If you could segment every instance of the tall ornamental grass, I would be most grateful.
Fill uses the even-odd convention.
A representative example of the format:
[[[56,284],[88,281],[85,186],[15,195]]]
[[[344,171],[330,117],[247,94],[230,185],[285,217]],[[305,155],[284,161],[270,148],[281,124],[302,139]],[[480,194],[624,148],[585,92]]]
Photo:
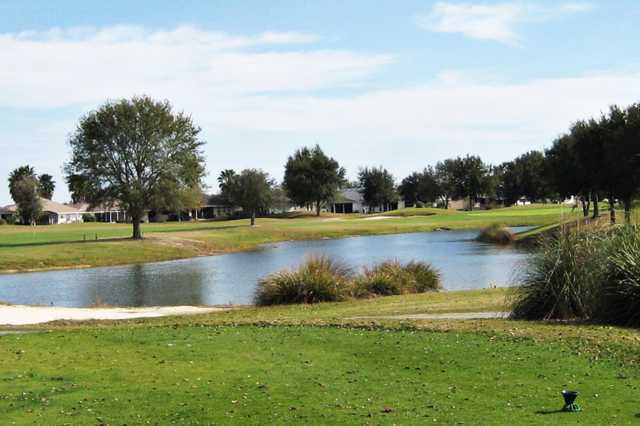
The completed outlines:
[[[254,302],[258,305],[268,305],[341,301],[350,298],[358,298],[415,293],[438,290],[441,286],[439,273],[428,263],[414,261],[403,264],[397,261],[386,261],[367,269],[361,274],[354,276],[348,268],[328,257],[310,257],[297,270],[277,272],[259,280]]]
[[[259,281],[254,302],[258,305],[268,305],[324,302],[345,300],[349,296],[351,272],[342,264],[326,256],[311,256],[295,271],[282,271],[271,274]]]
[[[396,260],[392,261],[386,261],[369,268],[365,268],[364,272],[354,281],[354,294],[358,297],[369,297],[381,295],[396,295],[414,293],[421,293],[438,290],[441,286],[441,280],[440,275],[430,264],[423,262],[413,261],[403,264]]]
[[[640,326],[640,226],[626,226],[617,231],[613,237],[608,262],[607,276],[604,285],[601,305],[596,318],[600,321],[617,324],[633,326]]]
[[[606,260],[607,250],[603,249],[606,239],[601,232],[587,232],[571,230],[562,232],[555,236],[543,238],[535,252],[530,255],[519,277],[520,285],[514,296],[512,317],[518,319],[563,319],[590,318],[595,311],[603,277],[606,270]]]
[[[599,228],[565,231],[555,236],[543,239],[537,250],[530,257],[520,279],[521,285],[517,288],[514,296],[512,317],[518,319],[577,319],[632,326],[640,326],[640,228],[636,224],[620,227],[604,229]]]

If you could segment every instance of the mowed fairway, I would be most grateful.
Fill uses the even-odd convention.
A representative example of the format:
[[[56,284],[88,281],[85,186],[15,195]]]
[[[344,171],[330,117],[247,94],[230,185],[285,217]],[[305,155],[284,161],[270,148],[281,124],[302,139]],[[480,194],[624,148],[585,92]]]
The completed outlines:
[[[0,410],[4,422],[62,424],[261,424],[298,422],[312,424],[510,424],[631,424],[638,420],[640,383],[638,370],[574,351],[561,344],[538,344],[532,339],[466,333],[446,333],[417,330],[306,327],[300,326],[213,326],[173,327],[149,328],[117,327],[0,337]],[[580,389],[584,412],[577,414],[558,413],[562,403],[559,392],[562,388]]]
[[[444,211],[436,209],[408,209],[384,214],[384,218],[354,216],[326,215],[318,218],[311,216],[287,218],[259,218],[256,227],[250,227],[247,220],[233,220],[154,224],[143,224],[144,242],[127,240],[131,232],[131,225],[90,223],[84,224],[30,227],[16,226],[0,226],[0,271],[21,271],[56,268],[98,266],[158,261],[250,249],[260,244],[286,240],[336,238],[345,236],[428,231],[439,229],[460,229],[481,228],[493,223],[508,225],[546,225],[573,218],[577,215],[569,207],[551,206],[530,206],[471,212]]]

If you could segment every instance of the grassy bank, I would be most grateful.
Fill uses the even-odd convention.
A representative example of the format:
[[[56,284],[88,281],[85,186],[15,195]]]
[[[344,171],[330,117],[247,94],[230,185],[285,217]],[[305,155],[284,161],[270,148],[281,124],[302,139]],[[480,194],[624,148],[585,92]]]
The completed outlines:
[[[549,225],[575,214],[568,209],[555,206],[527,206],[486,211],[468,212],[440,211],[436,209],[423,209],[430,214],[417,215],[413,210],[396,212],[397,217],[377,218],[354,216],[335,216],[258,219],[258,226],[251,228],[246,220],[153,224],[147,224],[142,227],[146,240],[141,242],[128,240],[131,230],[129,225],[92,223],[86,224],[31,227],[11,226],[0,226],[0,271],[21,271],[56,268],[113,265],[166,260],[250,249],[262,244],[288,240],[335,238],[347,236],[429,231],[440,229],[479,229],[494,223],[512,226],[521,225]]]
[[[634,330],[561,323],[520,322],[501,320],[469,321],[396,321],[375,319],[370,316],[415,313],[504,309],[505,289],[401,296],[342,303],[250,309],[190,317],[99,323],[46,325],[34,334],[0,336],[0,408],[4,422],[73,424],[206,423],[282,424],[293,421],[310,424],[501,424],[513,422],[532,424],[634,424],[638,415],[640,335]],[[562,388],[578,389],[584,411],[578,414],[558,413],[562,403],[559,393]]]

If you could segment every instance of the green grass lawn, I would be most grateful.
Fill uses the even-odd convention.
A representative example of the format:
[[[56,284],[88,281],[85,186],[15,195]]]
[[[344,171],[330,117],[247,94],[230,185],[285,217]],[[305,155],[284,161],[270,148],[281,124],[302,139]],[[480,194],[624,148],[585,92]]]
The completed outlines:
[[[503,320],[465,321],[396,321],[357,317],[424,312],[491,310],[504,307],[505,289],[435,293],[316,305],[245,309],[205,315],[142,320],[43,325],[30,334],[0,336],[0,410],[4,424],[275,424],[295,422],[306,424],[636,424],[640,415],[640,334],[637,330],[565,323],[520,322]],[[583,412],[576,414],[559,413],[562,402],[559,392],[565,388],[578,389]]]
[[[540,345],[528,338],[496,338],[470,333],[445,333],[416,330],[370,330],[355,328],[215,326],[141,329],[108,328],[2,337],[0,352],[0,406],[4,423],[89,424],[211,424],[283,424],[293,422],[313,424],[504,424],[508,423],[571,424],[631,424],[638,421],[640,382],[637,369],[567,351],[561,344]],[[584,411],[578,414],[558,413],[562,405],[559,393],[562,388],[580,389]]]
[[[432,209],[408,209],[388,213],[396,216],[384,219],[351,215],[340,216],[330,215],[320,217],[306,216],[290,218],[270,218],[258,219],[256,227],[250,227],[247,220],[237,220],[152,224],[143,224],[143,231],[147,239],[142,242],[128,240],[131,230],[130,225],[90,223],[84,224],[30,227],[14,226],[0,226],[0,271],[20,271],[72,267],[99,266],[167,260],[195,256],[250,249],[262,244],[286,240],[333,238],[355,235],[432,231],[438,229],[463,229],[480,228],[495,223],[513,226],[520,225],[548,225],[578,214],[560,206],[526,206],[485,211],[463,212]],[[418,214],[415,210],[424,210],[423,214]]]

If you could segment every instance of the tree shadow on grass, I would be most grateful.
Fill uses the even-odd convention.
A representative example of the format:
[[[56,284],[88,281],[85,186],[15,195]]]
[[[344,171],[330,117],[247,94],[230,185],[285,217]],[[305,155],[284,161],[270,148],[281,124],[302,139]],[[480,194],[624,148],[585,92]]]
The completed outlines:
[[[567,413],[561,409],[557,409],[555,410],[539,410],[534,413],[536,414],[543,415],[556,414],[560,414]]]

